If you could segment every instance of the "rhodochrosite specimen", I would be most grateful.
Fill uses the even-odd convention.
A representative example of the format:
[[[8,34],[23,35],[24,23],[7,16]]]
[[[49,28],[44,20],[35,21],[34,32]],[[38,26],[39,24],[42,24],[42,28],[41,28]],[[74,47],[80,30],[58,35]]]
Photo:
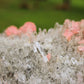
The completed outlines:
[[[51,57],[51,54],[49,52],[47,56],[48,61],[50,61]]]
[[[66,29],[63,35],[64,36],[65,36],[68,41],[70,41],[72,36],[73,36],[73,33],[68,29]]]
[[[80,22],[78,22],[72,21],[72,25],[71,30],[73,33],[74,34],[75,34],[79,33],[80,29]]]
[[[36,25],[32,22],[26,22],[25,24],[18,29],[16,28],[18,27],[12,26],[8,27],[5,31],[5,32],[7,36],[16,35],[21,35],[22,33],[28,35],[31,39],[31,34],[34,32],[36,32]],[[47,56],[45,56],[43,51],[41,50],[40,45],[37,41],[36,43],[36,48],[34,49],[38,48],[39,51],[43,57],[44,61],[46,62],[50,60],[51,56],[49,53]]]
[[[64,23],[63,27],[64,31],[62,35],[69,41],[71,40],[74,35],[74,37],[75,39],[73,40],[77,41],[78,45],[79,45],[78,50],[80,51],[84,51],[84,45],[83,47],[84,43],[84,20],[78,21],[76,21],[72,20],[72,21],[68,19],[67,18],[64,22]],[[5,34],[8,36],[15,35],[19,36],[20,35],[25,34],[29,37],[32,38],[32,35],[35,31],[36,33],[36,27],[35,23],[31,22],[25,22],[23,26],[21,26],[18,30],[16,26],[10,26],[5,30]],[[49,61],[51,56],[50,55],[49,53],[47,56],[47,60]]]
[[[22,33],[26,34],[26,33],[30,34],[36,31],[36,25],[32,22],[26,22],[23,26],[19,27],[21,28],[19,29],[18,30],[16,26],[12,26],[8,27],[5,31],[5,33],[7,36],[14,35],[20,35]]]
[[[7,36],[16,35],[18,34],[18,30],[16,26],[9,26],[5,31],[5,32]]]
[[[80,44],[84,44],[84,20],[79,21],[81,22],[75,21],[71,21],[68,19],[66,19],[64,23],[64,26],[62,26],[66,29],[65,30],[63,34],[63,35],[69,42],[71,40],[72,36],[75,36],[75,40],[76,40],[79,42],[77,43],[81,45],[81,46],[78,47],[79,52],[80,51],[84,51],[84,46],[83,46]]]
[[[21,26],[19,30],[24,33],[31,32],[37,31],[36,30],[36,25],[32,22],[27,22],[22,26]]]
[[[80,29],[80,22],[71,21],[67,19],[66,21],[65,19],[64,25],[66,26],[64,26],[66,29],[63,35],[65,36],[68,41],[70,41],[72,36],[75,34],[79,33]]]

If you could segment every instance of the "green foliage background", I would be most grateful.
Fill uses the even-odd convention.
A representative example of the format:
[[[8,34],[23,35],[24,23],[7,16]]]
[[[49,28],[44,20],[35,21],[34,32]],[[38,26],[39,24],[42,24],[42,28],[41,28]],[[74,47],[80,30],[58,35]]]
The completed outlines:
[[[44,28],[48,29],[55,26],[53,25],[57,22],[59,22],[61,25],[64,21],[64,20],[68,18],[72,20],[79,20],[84,19],[84,0],[74,0],[70,1],[72,2],[71,6],[72,5],[70,10],[66,11],[60,10],[51,9],[57,4],[58,6],[58,4],[62,4],[63,0],[48,0],[45,2],[41,2],[40,4],[40,8],[38,9],[32,10],[24,9],[20,9],[19,6],[22,2],[21,0],[0,0],[0,32],[3,32],[8,26],[13,25],[17,25],[15,26],[19,27],[25,23],[25,22],[30,21],[34,22],[37,26],[37,28],[41,27],[42,29]],[[28,2],[32,7],[33,2],[29,1],[31,2],[28,1]]]

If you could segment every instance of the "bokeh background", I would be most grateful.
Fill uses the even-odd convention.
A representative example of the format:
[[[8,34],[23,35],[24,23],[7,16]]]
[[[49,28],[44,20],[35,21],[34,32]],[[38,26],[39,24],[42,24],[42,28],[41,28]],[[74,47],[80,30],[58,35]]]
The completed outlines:
[[[0,0],[0,32],[3,32],[8,26],[13,25],[17,26],[18,28],[25,23],[25,22],[30,21],[34,22],[37,26],[37,28],[43,28],[41,29],[45,28],[48,29],[55,26],[53,25],[57,22],[60,22],[58,23],[63,24],[64,20],[68,18],[69,19],[74,20],[78,20],[78,21],[82,19],[84,19],[84,0]]]

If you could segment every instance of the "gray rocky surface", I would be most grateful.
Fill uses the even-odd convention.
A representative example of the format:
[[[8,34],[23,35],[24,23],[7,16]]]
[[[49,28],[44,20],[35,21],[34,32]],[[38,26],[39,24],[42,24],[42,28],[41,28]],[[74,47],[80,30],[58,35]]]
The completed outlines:
[[[74,38],[69,42],[62,36],[63,30],[62,25],[55,24],[55,28],[53,28],[49,29],[47,33],[46,30],[42,31],[40,30],[38,34],[31,37],[31,41],[30,38],[28,36],[24,35],[20,36],[22,37],[16,36],[7,37],[3,34],[0,35],[0,84],[84,84],[84,53],[81,53],[77,51],[77,44],[74,40]],[[34,48],[33,46],[35,45],[34,42],[39,42],[40,45],[43,50],[43,51],[47,56],[47,53],[49,53],[51,54],[51,58],[49,62],[45,63],[41,55],[38,51],[36,52],[34,52]]]

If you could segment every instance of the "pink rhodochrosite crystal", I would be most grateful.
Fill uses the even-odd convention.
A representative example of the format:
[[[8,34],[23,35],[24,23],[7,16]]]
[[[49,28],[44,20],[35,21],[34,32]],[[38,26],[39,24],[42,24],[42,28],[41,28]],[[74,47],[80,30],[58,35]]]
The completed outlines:
[[[72,34],[76,34],[79,33],[80,29],[80,22],[78,22],[72,21],[72,27],[69,29],[74,33]]]
[[[64,31],[63,36],[69,41],[70,41],[72,36],[74,35],[75,39],[78,43],[78,44],[82,45],[80,44],[84,45],[84,20],[83,18],[80,22],[78,21],[73,21],[75,20],[71,21],[68,19],[66,19],[64,23],[64,27],[66,28],[65,33]],[[84,50],[84,46],[78,46],[78,50],[83,52]],[[82,40],[81,41],[81,39],[82,39]]]
[[[7,36],[16,35],[18,34],[18,30],[17,27],[12,25],[13,26],[9,26],[5,31],[5,33]]]
[[[64,37],[69,41],[70,41],[72,36],[73,36],[73,33],[68,29],[67,28],[63,34]]]
[[[36,25],[32,22],[27,22],[22,26],[21,26],[19,30],[24,33],[32,32],[36,31]]]
[[[64,23],[64,24],[66,28],[65,32],[64,32],[63,36],[65,36],[68,41],[70,41],[72,36],[75,34],[78,34],[80,31],[80,22],[72,21],[71,21],[68,19],[66,19]]]
[[[79,28],[80,26],[80,22],[78,22],[72,21],[72,28]]]
[[[48,62],[51,58],[51,54],[49,52],[47,56]]]

